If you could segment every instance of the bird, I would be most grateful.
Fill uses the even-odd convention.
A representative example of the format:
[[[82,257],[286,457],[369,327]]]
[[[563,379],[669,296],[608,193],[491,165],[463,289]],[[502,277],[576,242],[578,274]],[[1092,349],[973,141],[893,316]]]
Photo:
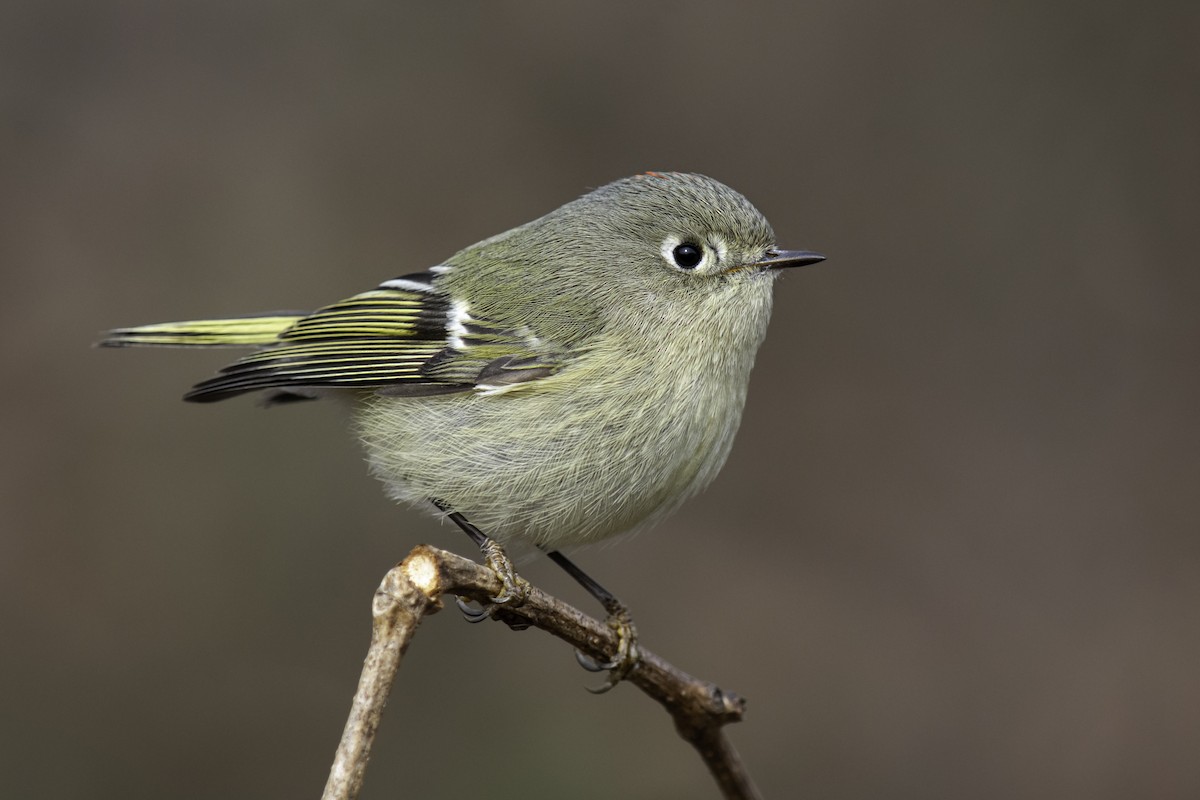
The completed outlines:
[[[483,240],[422,271],[411,272],[312,312],[281,312],[116,328],[98,343],[106,347],[245,347],[253,350],[190,389],[183,399],[200,404],[258,392],[269,406],[332,396],[348,402],[372,472],[392,499],[448,517],[471,535],[505,584],[495,603],[520,602],[525,587],[504,552],[536,549],[549,554],[604,604],[623,641],[619,661],[595,666],[621,679],[636,661],[636,635],[626,608],[561,554],[561,548],[590,543],[651,526],[710,483],[726,461],[742,416],[751,368],[768,326],[774,281],[782,270],[825,260],[813,251],[780,249],[768,220],[741,194],[706,175],[648,171],[601,186],[531,222]]]

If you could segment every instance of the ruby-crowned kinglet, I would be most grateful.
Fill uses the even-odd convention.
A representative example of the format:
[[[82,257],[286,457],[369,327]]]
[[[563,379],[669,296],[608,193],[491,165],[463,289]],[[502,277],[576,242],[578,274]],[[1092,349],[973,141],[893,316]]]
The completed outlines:
[[[676,173],[646,173],[603,186],[538,219],[466,248],[434,268],[384,282],[377,288],[314,312],[168,323],[113,330],[101,345],[248,346],[259,348],[188,391],[184,399],[205,403],[260,389],[274,402],[330,395],[350,397],[373,472],[396,500],[460,513],[502,543],[531,543],[545,549],[602,539],[656,520],[707,485],[725,462],[741,418],[752,362],[768,325],[774,280],[780,269],[821,261],[815,252],[778,250],[770,224],[742,195],[706,176]]]

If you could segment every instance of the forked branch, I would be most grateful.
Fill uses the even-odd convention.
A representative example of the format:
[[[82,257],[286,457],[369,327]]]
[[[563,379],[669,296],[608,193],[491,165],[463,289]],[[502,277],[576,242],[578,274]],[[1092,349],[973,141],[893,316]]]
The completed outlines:
[[[404,654],[423,618],[441,609],[441,597],[449,593],[483,603],[500,591],[500,581],[491,570],[458,555],[421,544],[385,576],[373,602],[373,637],[348,719],[322,800],[355,800],[361,788],[370,750],[389,692]],[[723,733],[723,725],[742,719],[746,702],[706,681],[696,680],[639,645],[640,661],[625,679],[659,702],[670,714],[680,735],[697,749],[726,798],[755,798],[760,797],[736,752]],[[617,651],[618,637],[610,627],[532,586],[527,599],[520,606],[503,608],[498,617],[511,625],[539,627],[599,662],[605,662]]]

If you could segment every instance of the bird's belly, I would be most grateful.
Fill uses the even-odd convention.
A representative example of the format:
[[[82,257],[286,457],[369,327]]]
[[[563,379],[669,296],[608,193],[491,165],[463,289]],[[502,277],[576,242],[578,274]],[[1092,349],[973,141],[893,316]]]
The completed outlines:
[[[468,394],[422,399],[380,398],[367,401],[360,414],[360,430],[374,472],[394,498],[428,507],[434,497],[468,517],[488,534],[504,542],[523,541],[553,547],[596,540],[631,530],[667,513],[711,481],[726,458],[739,422],[745,385],[739,392],[717,397],[689,386],[687,399],[656,389],[662,396],[614,401],[610,389],[562,394],[546,391],[487,396]]]

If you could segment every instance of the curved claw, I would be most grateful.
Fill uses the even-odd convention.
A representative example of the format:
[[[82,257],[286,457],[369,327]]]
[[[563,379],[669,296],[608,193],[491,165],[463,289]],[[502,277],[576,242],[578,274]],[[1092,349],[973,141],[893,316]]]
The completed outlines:
[[[455,600],[456,604],[466,621],[473,624],[479,623],[491,617],[492,605],[485,605],[461,596],[456,596]]]
[[[597,695],[606,693],[616,686],[620,679],[613,680],[611,676],[611,672],[609,678],[606,678],[605,683],[598,686],[584,687],[588,692]]]
[[[594,659],[577,648],[574,652],[578,665],[587,671],[595,673],[611,670],[617,666],[617,662],[613,661],[599,662]]]

